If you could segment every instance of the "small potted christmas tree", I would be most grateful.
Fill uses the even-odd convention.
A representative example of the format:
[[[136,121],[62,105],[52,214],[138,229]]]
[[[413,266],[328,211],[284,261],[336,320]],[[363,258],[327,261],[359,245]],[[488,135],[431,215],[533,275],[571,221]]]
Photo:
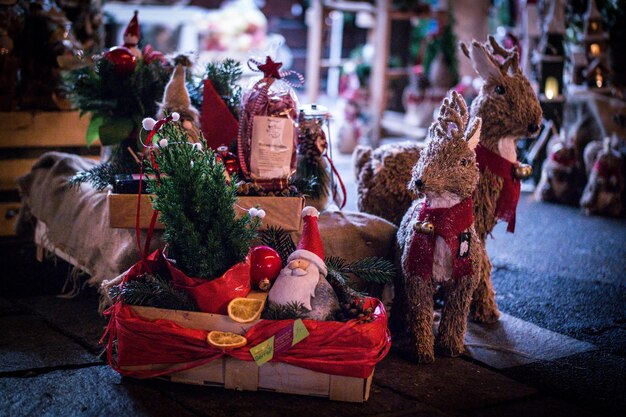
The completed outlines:
[[[149,177],[147,189],[153,195],[152,204],[165,228],[162,238],[166,245],[167,258],[159,252],[153,258],[158,259],[163,267],[161,273],[171,278],[172,289],[188,294],[194,299],[200,311],[212,313],[225,313],[228,302],[237,297],[245,297],[250,290],[250,265],[246,257],[266,212],[259,209],[244,210],[243,215],[237,216],[237,202],[235,181],[227,181],[224,166],[213,151],[206,147],[206,142],[201,135],[198,143],[188,143],[187,131],[178,123],[160,123],[152,128],[143,167]],[[136,293],[130,294],[137,285],[130,280],[124,286],[123,295],[131,295],[133,299],[142,299]],[[175,113],[166,120],[179,119]]]

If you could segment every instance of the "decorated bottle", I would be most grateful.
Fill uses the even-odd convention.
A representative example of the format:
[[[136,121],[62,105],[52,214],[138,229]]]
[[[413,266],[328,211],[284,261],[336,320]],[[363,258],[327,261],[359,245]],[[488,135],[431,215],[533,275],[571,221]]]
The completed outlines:
[[[328,163],[324,158],[329,150],[329,132],[328,127],[329,113],[327,107],[315,104],[306,104],[300,107],[298,129],[297,166],[294,183],[306,196],[306,204],[312,206],[321,211],[327,207],[329,200],[329,194],[332,187],[333,177]]]

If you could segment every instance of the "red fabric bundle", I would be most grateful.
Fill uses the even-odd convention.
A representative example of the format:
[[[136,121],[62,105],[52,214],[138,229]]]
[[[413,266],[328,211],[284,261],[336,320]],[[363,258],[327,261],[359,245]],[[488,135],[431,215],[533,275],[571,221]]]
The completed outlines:
[[[206,364],[224,355],[247,361],[253,360],[249,349],[269,338],[286,326],[293,326],[293,320],[263,320],[248,330],[246,336],[248,344],[242,348],[226,351],[219,350],[207,343],[208,331],[184,328],[169,320],[148,320],[137,315],[130,306],[118,302],[104,313],[109,316],[109,323],[101,341],[107,340],[107,358],[111,367],[123,375],[141,378],[147,378],[165,375]],[[362,378],[367,378],[373,371],[376,364],[387,355],[391,343],[386,314],[381,302],[375,299],[366,299],[365,307],[373,307],[373,321],[361,323],[354,319],[347,322],[326,322],[303,320],[309,332],[309,336],[288,350],[273,357],[272,362],[281,362],[324,373]],[[146,272],[155,272],[167,268],[164,258],[156,251],[145,261],[138,263],[128,271],[125,281]],[[153,365],[175,365],[165,369],[137,370],[131,371],[122,368],[130,366]],[[117,341],[117,358],[112,354]]]
[[[223,145],[230,146],[237,137],[239,127],[239,123],[230,111],[215,89],[210,80],[203,80],[203,100],[201,120],[201,129],[208,146],[214,150]]]
[[[233,299],[239,297],[246,297],[251,288],[250,267],[250,263],[248,257],[244,262],[236,264],[220,277],[213,280],[209,280],[201,278],[189,277],[173,265],[161,254],[157,254],[166,265],[175,288],[183,290],[190,294],[194,298],[201,312],[217,314],[227,314],[227,307],[229,302]]]

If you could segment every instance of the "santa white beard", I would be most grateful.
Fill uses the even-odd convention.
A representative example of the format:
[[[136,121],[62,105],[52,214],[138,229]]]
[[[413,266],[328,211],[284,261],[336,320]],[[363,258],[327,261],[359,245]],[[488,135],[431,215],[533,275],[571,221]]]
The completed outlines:
[[[268,300],[272,303],[283,305],[287,305],[294,302],[302,304],[307,310],[311,310],[311,298],[315,296],[315,289],[319,280],[319,270],[314,264],[310,264],[306,270],[299,268],[294,269],[284,268],[280,273],[270,290],[268,296]]]

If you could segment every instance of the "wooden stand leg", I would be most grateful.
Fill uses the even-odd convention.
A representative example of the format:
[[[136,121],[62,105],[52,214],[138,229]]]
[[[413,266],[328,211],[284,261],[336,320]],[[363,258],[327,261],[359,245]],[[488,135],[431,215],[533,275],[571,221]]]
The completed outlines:
[[[313,0],[310,7],[307,11],[306,19],[308,28],[307,39],[307,53],[306,76],[306,88],[307,98],[309,102],[315,102],[318,98],[320,87],[320,82],[322,46],[323,12],[322,0]]]

